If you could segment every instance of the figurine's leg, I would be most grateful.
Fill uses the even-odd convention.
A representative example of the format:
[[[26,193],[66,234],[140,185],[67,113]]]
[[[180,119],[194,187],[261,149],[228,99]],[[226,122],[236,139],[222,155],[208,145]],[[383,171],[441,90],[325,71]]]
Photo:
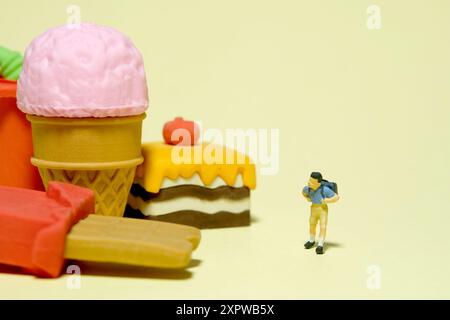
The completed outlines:
[[[310,240],[313,240],[313,243],[315,240],[317,224],[319,219],[319,214],[318,216],[316,208],[312,207],[311,207],[310,224]]]
[[[313,247],[315,243],[316,228],[319,216],[316,213],[315,209],[312,207],[311,206],[311,211],[309,223],[310,223],[310,227],[309,231],[310,235],[310,239],[304,245],[306,249],[309,249]]]
[[[320,228],[318,244],[316,249],[316,253],[319,254],[323,254],[324,252],[324,243],[326,234],[327,216],[327,208],[323,206],[319,209],[320,211]]]
[[[323,246],[325,240],[326,234],[327,225],[328,213],[328,206],[326,205],[322,205],[324,206],[320,207],[320,223],[319,242],[318,246]]]

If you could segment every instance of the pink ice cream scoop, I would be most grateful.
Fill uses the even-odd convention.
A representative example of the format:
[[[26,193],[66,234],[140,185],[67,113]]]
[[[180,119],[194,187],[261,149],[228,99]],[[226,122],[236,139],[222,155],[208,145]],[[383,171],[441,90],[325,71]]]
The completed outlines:
[[[118,117],[142,114],[148,107],[148,98],[146,78],[142,56],[133,44],[130,39],[113,28],[91,24],[83,23],[76,25],[67,25],[53,28],[33,40],[26,50],[23,67],[18,83],[17,96],[17,101],[19,109],[28,114],[49,117]]]

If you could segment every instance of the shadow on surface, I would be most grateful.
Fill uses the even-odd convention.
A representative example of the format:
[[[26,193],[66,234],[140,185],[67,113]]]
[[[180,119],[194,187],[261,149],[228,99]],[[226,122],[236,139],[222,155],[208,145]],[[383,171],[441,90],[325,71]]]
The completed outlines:
[[[344,247],[343,244],[335,242],[325,242],[325,248],[342,248]]]
[[[20,275],[27,275],[27,274],[22,268],[18,267],[11,266],[2,264],[0,264],[0,272],[1,274]]]
[[[136,266],[119,264],[75,261],[73,262],[69,262],[67,265],[74,264],[80,267],[81,271],[81,275],[90,276],[120,277],[127,278],[140,278],[155,279],[178,280],[185,280],[190,278],[194,275],[187,269],[195,268],[201,264],[201,260],[192,259],[187,268],[183,269],[172,269],[156,268]]]
[[[253,216],[250,217],[251,224],[258,223],[260,222],[260,219]]]

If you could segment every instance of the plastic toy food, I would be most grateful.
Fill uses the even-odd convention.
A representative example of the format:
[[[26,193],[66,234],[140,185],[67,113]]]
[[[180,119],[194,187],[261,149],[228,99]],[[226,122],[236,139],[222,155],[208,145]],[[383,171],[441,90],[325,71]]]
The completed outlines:
[[[198,247],[200,240],[200,230],[195,228],[176,224],[127,218],[111,217],[95,215],[89,215],[86,219],[82,220],[73,227],[66,240],[65,258],[80,260],[103,262],[110,262],[143,266],[165,268],[184,268],[189,264],[192,252]]]
[[[189,145],[195,145],[198,140],[200,135],[198,125],[193,121],[185,121],[182,117],[178,117],[173,120],[166,123],[163,128],[163,135],[164,139],[167,144],[188,146]]]
[[[58,182],[50,182],[46,192],[0,186],[0,263],[22,267],[32,274],[49,277],[57,277],[61,272],[64,262],[64,258],[93,261],[110,262],[156,267],[173,268],[185,267],[189,262],[192,251],[198,246],[200,239],[200,230],[191,227],[159,222],[93,215],[95,203],[93,192],[89,189]]]
[[[44,189],[38,170],[30,162],[30,158],[33,153],[31,131],[31,125],[26,119],[24,114],[17,108],[16,101],[16,82],[0,79],[0,181],[0,185],[25,188],[40,190]]]
[[[142,56],[129,38],[113,28],[91,24],[83,23],[75,27],[66,25],[54,28],[47,31],[33,40],[26,49],[23,70],[18,83],[18,106],[24,113],[50,117],[117,117],[139,115],[145,112],[148,102],[146,79]]]
[[[256,188],[256,179],[255,166],[247,156],[240,154],[233,150],[218,146],[214,146],[215,159],[207,159],[207,154],[212,146],[205,144],[186,147],[180,147],[158,142],[144,144],[142,148],[145,159],[131,191],[128,201],[127,216],[138,217],[184,224],[202,228],[211,228],[245,226],[250,224],[250,190]],[[188,160],[182,162],[174,161],[173,155],[179,153]],[[231,157],[231,163],[225,161],[228,153]],[[195,158],[200,154],[200,162]],[[216,157],[219,153],[222,157]]]
[[[27,118],[31,121],[33,138],[34,156],[30,161],[38,167],[43,181],[46,186],[52,180],[67,182],[90,188],[95,192],[96,202],[96,214],[116,216],[123,216],[128,195],[134,176],[136,166],[143,161],[140,148],[141,123],[144,116],[140,116],[116,118],[83,118],[79,119],[38,117],[28,115]]]
[[[55,277],[59,274],[64,262],[63,256],[64,252],[65,237],[71,226],[94,211],[94,196],[91,190],[67,184],[55,183],[50,184],[46,193],[38,191],[5,187],[0,187],[0,263],[23,267],[36,274]]]
[[[12,51],[4,47],[0,47],[0,74],[4,79],[11,80],[17,80],[21,71],[23,60],[22,55],[18,52]]]
[[[26,50],[23,68],[18,84],[18,106],[27,116],[32,125],[34,156],[31,161],[38,169],[46,187],[51,180],[68,182],[91,188],[95,193],[97,215],[123,216],[127,197],[134,177],[136,166],[143,161],[140,148],[142,121],[145,117],[148,101],[146,79],[142,56],[127,37],[112,28],[90,24],[81,24],[76,26],[62,26],[49,30],[32,41]]]

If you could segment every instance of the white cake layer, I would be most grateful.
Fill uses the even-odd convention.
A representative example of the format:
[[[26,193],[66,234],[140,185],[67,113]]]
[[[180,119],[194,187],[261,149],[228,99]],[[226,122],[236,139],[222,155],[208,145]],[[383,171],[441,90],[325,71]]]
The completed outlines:
[[[211,184],[207,186],[203,183],[201,179],[197,173],[189,178],[185,178],[179,177],[177,179],[173,180],[166,177],[164,178],[160,188],[163,189],[181,185],[194,185],[208,188],[212,189],[227,185],[221,177],[217,177]],[[236,176],[235,184],[231,187],[240,188],[244,186],[241,174]]]
[[[128,200],[128,204],[134,209],[139,209],[145,216],[156,216],[184,210],[191,210],[209,214],[213,214],[220,211],[224,211],[237,214],[250,209],[250,196],[239,200],[224,199],[210,200],[204,200],[193,197],[183,197],[162,201],[143,201],[141,197],[136,197],[130,194]]]

